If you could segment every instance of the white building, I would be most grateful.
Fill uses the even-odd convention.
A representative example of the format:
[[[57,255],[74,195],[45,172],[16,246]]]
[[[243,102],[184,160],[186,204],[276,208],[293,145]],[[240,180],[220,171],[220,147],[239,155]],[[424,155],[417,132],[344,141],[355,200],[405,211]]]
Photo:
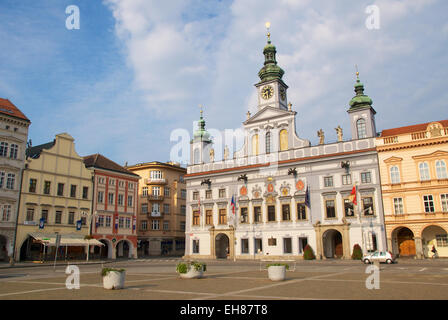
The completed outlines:
[[[276,47],[269,40],[264,49],[265,63],[259,73],[260,81],[255,86],[258,92],[258,112],[244,121],[245,139],[243,147],[228,158],[218,161],[211,155],[212,143],[201,114],[199,126],[191,143],[191,161],[185,177],[187,184],[186,258],[289,259],[301,259],[305,245],[309,244],[318,258],[350,258],[355,244],[359,244],[365,251],[386,250],[383,211],[377,153],[375,147],[376,130],[372,100],[363,93],[364,88],[358,79],[355,85],[356,96],[351,100],[348,112],[351,122],[352,140],[343,140],[341,130],[336,143],[324,144],[323,132],[319,145],[311,145],[309,141],[297,136],[295,114],[287,99],[288,86],[281,80],[284,72],[276,63]],[[355,183],[357,187],[357,205],[353,205],[350,195]],[[233,212],[232,196],[236,203],[235,216]]]
[[[7,99],[0,98],[0,261],[8,260],[13,253],[17,215],[19,202],[20,186],[24,164],[26,147],[28,136],[28,128],[31,122],[18,108]]]

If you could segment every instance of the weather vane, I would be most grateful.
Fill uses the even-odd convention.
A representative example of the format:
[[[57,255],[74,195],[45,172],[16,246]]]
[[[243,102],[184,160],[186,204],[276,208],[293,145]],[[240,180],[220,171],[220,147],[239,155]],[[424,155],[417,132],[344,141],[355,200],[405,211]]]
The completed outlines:
[[[203,107],[204,106],[200,105],[199,104],[200,110],[201,117],[202,117],[203,111]]]
[[[357,64],[355,64],[356,74],[356,75],[359,80],[359,73]]]
[[[267,33],[268,43],[270,43],[270,34],[269,29],[271,24],[270,22],[266,22],[265,25],[267,29]]]

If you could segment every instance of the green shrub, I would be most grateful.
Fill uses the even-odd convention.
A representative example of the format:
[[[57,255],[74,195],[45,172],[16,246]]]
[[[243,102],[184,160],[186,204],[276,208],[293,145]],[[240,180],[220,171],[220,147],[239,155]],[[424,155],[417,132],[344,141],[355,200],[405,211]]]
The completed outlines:
[[[355,244],[353,248],[352,259],[355,260],[361,260],[363,256],[363,253],[361,247],[357,244]]]
[[[108,268],[103,268],[102,271],[102,273],[101,273],[104,278],[105,275],[106,277],[108,273],[112,271],[120,272],[124,272],[125,270],[126,269],[122,269]]]
[[[289,270],[289,265],[284,263],[274,263],[266,265],[267,269],[268,268],[271,266],[285,266],[286,270]]]
[[[304,253],[303,258],[306,260],[314,260],[316,258],[312,248],[307,244],[304,249]]]
[[[206,264],[204,263],[199,262],[195,261],[190,261],[192,262],[182,262],[178,263],[176,267],[176,271],[179,273],[186,273],[192,268],[193,268],[197,271],[201,271],[201,270],[205,272],[206,270]]]
[[[188,269],[187,264],[182,262],[180,263],[178,263],[176,267],[176,271],[179,273],[187,273]]]

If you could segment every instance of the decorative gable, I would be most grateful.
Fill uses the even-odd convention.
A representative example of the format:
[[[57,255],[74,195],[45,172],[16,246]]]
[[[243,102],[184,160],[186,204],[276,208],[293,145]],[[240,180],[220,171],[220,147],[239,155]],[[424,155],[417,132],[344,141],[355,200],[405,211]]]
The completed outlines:
[[[287,116],[295,115],[297,113],[294,111],[288,111],[268,106],[259,111],[243,123],[244,125],[248,125],[262,121],[268,120],[275,119]]]

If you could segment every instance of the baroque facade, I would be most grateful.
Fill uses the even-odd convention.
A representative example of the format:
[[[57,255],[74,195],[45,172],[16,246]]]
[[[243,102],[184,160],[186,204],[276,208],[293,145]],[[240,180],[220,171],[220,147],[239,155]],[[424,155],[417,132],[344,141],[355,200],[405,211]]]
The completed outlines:
[[[7,260],[13,256],[13,251],[16,233],[16,221],[18,213],[20,194],[20,186],[25,160],[25,153],[28,136],[28,129],[31,122],[16,106],[7,99],[0,99],[0,261]]]
[[[388,246],[393,253],[402,256],[414,256],[418,258],[433,257],[432,247],[435,247],[440,257],[448,257],[448,177],[447,173],[448,157],[448,120],[433,122],[383,130],[381,136],[377,138],[377,144],[380,167]]]
[[[375,111],[372,107],[372,100],[364,94],[364,87],[358,78],[355,85],[355,94],[347,111],[350,119],[352,140],[343,140],[341,127],[337,127],[338,143],[325,143],[323,131],[319,130],[320,141],[318,145],[311,145],[310,141],[299,137],[296,132],[296,114],[287,98],[288,87],[282,79],[284,72],[277,64],[275,47],[271,42],[268,33],[268,42],[263,51],[265,62],[259,73],[260,82],[255,85],[258,95],[258,111],[244,122],[245,139],[242,149],[231,155],[225,150],[223,160],[214,159],[213,141],[205,128],[205,121],[201,115],[198,128],[191,142],[190,161],[185,178],[187,183],[186,258],[300,259],[307,244],[311,246],[318,258],[350,258],[354,245],[359,244],[365,251],[386,250],[386,242],[378,160],[375,144],[376,131],[375,122]],[[357,201],[350,197],[355,184]]]

